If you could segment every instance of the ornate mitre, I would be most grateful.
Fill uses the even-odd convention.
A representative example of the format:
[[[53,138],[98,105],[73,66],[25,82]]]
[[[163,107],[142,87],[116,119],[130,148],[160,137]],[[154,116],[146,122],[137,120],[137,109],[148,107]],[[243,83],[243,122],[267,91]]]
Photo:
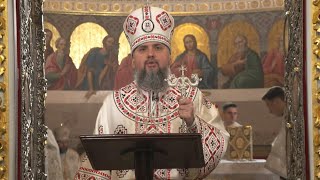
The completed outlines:
[[[142,8],[140,8],[132,12],[126,19],[123,25],[123,28],[127,38],[131,47],[131,52],[133,52],[135,48],[144,43],[153,41],[158,42],[165,44],[170,50],[170,44],[174,26],[174,19],[169,13],[162,9],[157,7],[152,7],[147,5]]]

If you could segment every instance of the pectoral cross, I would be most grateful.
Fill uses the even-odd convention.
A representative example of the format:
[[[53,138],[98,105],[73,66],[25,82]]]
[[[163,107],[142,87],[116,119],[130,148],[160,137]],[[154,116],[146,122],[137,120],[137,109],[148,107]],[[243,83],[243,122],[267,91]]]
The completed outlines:
[[[181,71],[181,77],[175,77],[175,75],[174,74],[170,74],[167,79],[165,79],[170,87],[176,87],[180,90],[181,94],[182,97],[186,97],[186,91],[189,85],[190,86],[197,86],[202,79],[197,76],[199,75],[195,74],[192,74],[190,80],[189,78],[185,76],[185,71],[187,70],[185,66],[183,65],[182,64],[178,71]]]

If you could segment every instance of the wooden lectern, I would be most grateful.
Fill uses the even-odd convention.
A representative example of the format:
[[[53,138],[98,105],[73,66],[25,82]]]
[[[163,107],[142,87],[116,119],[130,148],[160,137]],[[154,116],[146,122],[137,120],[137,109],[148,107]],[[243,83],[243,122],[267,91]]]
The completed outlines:
[[[180,134],[135,134],[99,135],[79,136],[92,166],[96,170],[120,170],[135,169],[135,175],[137,180],[153,180],[154,169],[190,168],[200,168],[204,166],[204,160],[201,139],[201,135],[193,133],[191,134]]]

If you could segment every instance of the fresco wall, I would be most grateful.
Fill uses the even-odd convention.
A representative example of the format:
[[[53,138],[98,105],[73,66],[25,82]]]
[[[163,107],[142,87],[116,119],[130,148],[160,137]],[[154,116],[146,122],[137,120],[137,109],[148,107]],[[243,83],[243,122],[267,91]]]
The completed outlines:
[[[197,72],[203,79],[199,86],[202,89],[230,89],[259,88],[270,87],[276,85],[282,86],[284,73],[283,53],[285,36],[284,27],[283,11],[270,11],[266,12],[260,12],[229,14],[211,15],[183,16],[174,16],[176,26],[172,41],[172,53],[171,57],[172,61],[171,71],[179,76],[178,68],[182,63],[188,67],[187,76]],[[117,70],[119,69],[126,74],[132,74],[132,69],[130,63],[130,48],[122,31],[123,27],[124,16],[78,15],[54,14],[47,13],[44,20],[46,28],[52,31],[53,37],[50,43],[54,50],[56,51],[55,42],[59,37],[63,37],[66,41],[66,46],[63,51],[69,56],[75,67],[70,68],[73,74],[68,76],[68,85],[62,85],[50,88],[53,89],[83,90],[89,90],[86,86],[81,86],[86,80],[86,73],[80,65],[86,66],[86,54],[95,47],[103,47],[102,40],[107,35],[113,36],[114,40],[112,47],[113,51],[112,55],[106,56],[104,62],[112,62],[113,75],[105,76],[103,80],[110,84],[114,84],[114,78],[117,79]],[[192,56],[187,56],[188,52],[185,45],[184,37],[189,34],[194,36],[193,42],[198,45],[189,48],[198,48],[196,55]],[[111,90],[132,81],[132,77],[124,80],[123,84],[117,85],[110,85],[107,87],[94,87],[98,90]],[[108,63],[101,64],[101,66],[108,66]],[[56,60],[51,58],[51,62]]]

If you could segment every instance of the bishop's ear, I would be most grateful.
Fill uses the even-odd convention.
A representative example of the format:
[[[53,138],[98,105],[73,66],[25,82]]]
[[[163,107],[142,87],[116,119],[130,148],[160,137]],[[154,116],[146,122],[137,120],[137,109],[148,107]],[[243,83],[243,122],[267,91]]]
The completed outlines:
[[[132,61],[131,65],[134,70],[135,68],[135,60],[132,56]]]

